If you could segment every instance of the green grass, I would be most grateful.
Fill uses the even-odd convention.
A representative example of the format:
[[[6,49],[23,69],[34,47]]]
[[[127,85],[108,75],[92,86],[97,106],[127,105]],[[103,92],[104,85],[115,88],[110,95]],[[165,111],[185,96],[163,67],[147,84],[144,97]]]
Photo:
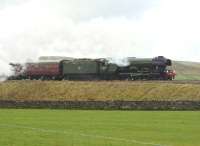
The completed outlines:
[[[182,75],[180,74],[176,76],[176,80],[200,80],[200,75],[188,74],[186,74]]]
[[[144,112],[136,111],[138,112],[126,111],[78,111],[56,110],[14,110],[0,109],[0,145],[3,146],[147,146],[199,146],[200,142],[199,135],[200,131],[200,127],[199,123],[200,119],[200,112]]]
[[[175,61],[173,62],[173,66],[172,68],[176,70],[177,73],[176,80],[200,80],[200,63],[196,62],[189,62],[179,61]]]

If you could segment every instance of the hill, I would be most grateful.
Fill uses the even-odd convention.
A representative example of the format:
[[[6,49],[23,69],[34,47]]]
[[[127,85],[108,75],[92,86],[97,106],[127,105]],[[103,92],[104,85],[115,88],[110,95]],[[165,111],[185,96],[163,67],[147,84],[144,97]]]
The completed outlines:
[[[177,76],[176,75],[176,80],[200,80],[200,63],[194,62],[178,61],[174,61],[173,64],[173,69],[176,70]]]

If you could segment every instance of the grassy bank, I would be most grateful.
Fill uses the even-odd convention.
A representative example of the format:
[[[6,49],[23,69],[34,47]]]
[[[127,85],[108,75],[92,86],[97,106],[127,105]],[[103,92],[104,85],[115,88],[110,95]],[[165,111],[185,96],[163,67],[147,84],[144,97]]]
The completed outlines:
[[[88,100],[96,100],[100,101],[115,100],[130,100],[135,101],[142,100],[146,101],[153,100],[161,101],[182,100],[200,100],[200,84],[195,84],[189,83],[181,84],[177,83],[175,84],[171,82],[132,82],[122,81],[124,82],[116,81],[108,82],[104,81],[98,82],[83,82],[61,81],[63,82],[51,81],[7,81],[9,82],[0,83],[0,100],[79,100],[83,101]]]
[[[55,110],[0,110],[0,145],[5,146],[198,146],[200,141],[199,137],[200,125],[199,127],[200,112],[131,112],[111,111],[107,112],[103,111],[77,111]]]

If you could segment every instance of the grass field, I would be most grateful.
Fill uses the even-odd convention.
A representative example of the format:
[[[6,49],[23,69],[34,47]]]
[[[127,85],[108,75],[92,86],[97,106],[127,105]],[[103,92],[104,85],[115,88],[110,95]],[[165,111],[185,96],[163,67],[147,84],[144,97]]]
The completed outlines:
[[[187,83],[183,84],[176,83],[170,82],[141,82],[115,81],[83,82],[63,81],[62,82],[56,81],[10,81],[6,82],[0,83],[0,100],[62,100],[75,100],[73,101],[80,100],[82,101],[87,100],[96,100],[100,101],[113,100],[125,100],[136,101],[141,100],[145,101],[154,100],[160,101],[185,100],[193,100],[200,101],[200,84]]]
[[[56,110],[14,110],[0,109],[0,145],[3,146],[200,146],[200,139],[199,135],[200,131],[200,127],[199,123],[200,119],[200,112],[144,112],[136,111],[138,112],[126,111],[127,112],[119,111],[78,111]]]

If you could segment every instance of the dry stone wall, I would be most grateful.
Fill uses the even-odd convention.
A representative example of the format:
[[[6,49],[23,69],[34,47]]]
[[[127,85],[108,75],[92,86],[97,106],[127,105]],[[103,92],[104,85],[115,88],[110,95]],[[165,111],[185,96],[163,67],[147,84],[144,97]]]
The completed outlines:
[[[0,108],[26,108],[39,109],[43,108],[48,109],[73,109],[100,110],[200,110],[200,101],[23,101],[5,100],[1,100],[0,103]]]

